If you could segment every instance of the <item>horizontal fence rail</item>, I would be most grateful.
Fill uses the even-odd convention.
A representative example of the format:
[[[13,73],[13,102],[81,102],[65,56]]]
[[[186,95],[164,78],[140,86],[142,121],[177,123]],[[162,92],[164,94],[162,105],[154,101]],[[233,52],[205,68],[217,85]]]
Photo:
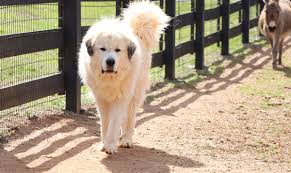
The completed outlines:
[[[61,0],[1,0],[0,2],[0,6],[17,5],[23,5],[36,4],[51,3],[58,2]],[[83,0],[81,1],[96,2],[111,2],[114,0]]]
[[[61,74],[57,74],[55,75],[54,75],[35,80],[19,84],[16,85],[3,88],[0,89],[1,100],[0,105],[0,111],[6,109],[16,106],[48,96],[58,93],[63,92],[64,90],[64,86],[63,82],[65,77]]]
[[[11,86],[5,86],[0,89],[0,111],[48,96],[59,93],[66,93],[66,109],[75,112],[80,112],[80,82],[77,73],[77,58],[78,50],[81,39],[87,32],[89,26],[81,26],[81,0],[1,0],[0,3],[0,8],[16,5],[28,5],[50,3],[58,4],[59,9],[58,20],[59,24],[59,28],[55,29],[0,36],[0,59],[6,59],[15,56],[54,49],[59,49],[59,73],[57,74],[34,80]],[[242,34],[242,43],[249,43],[249,29],[257,27],[258,17],[250,19],[250,8],[255,5],[259,5],[261,11],[263,7],[262,0],[242,0],[231,3],[230,0],[220,0],[217,7],[205,10],[205,4],[203,0],[191,0],[191,11],[180,15],[176,15],[176,1],[172,0],[160,0],[160,6],[165,8],[165,12],[172,17],[171,24],[167,29],[164,38],[160,44],[160,51],[153,54],[152,68],[157,67],[165,66],[165,78],[172,80],[175,79],[175,60],[187,54],[191,54],[195,53],[195,65],[196,69],[203,69],[204,65],[204,48],[221,42],[221,55],[229,55],[229,40]],[[190,26],[192,35],[190,40],[176,45],[175,40],[175,31],[186,26]],[[116,15],[120,14],[123,8],[127,7],[129,0],[82,0],[83,1],[99,2],[104,2],[108,1],[115,2],[115,7]],[[215,20],[219,23],[217,31],[205,36],[205,22]],[[237,26],[230,27],[230,15],[238,12],[243,15],[239,17],[241,21]],[[37,90],[37,94],[29,95]]]
[[[1,0],[0,2],[0,6],[18,5],[23,5],[36,4],[49,3],[58,2],[58,0]]]
[[[13,35],[0,36],[0,59],[3,58],[19,55],[42,51],[47,50],[54,49],[62,47],[63,43],[62,34],[63,36],[63,31],[60,29],[54,29],[56,30],[41,31],[26,33],[17,34]]]

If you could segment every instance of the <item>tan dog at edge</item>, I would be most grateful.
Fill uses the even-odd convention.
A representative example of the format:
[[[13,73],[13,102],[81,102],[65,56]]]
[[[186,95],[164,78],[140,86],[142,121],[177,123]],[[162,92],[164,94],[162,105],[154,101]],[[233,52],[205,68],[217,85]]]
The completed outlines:
[[[288,35],[291,31],[291,2],[288,0],[264,0],[265,4],[265,5],[264,9],[263,9],[259,19],[259,24],[258,24],[260,32],[265,36],[270,43],[272,47],[273,62],[273,66],[276,66],[277,64],[282,65],[282,52],[284,40]]]
[[[150,85],[150,79],[149,74],[151,66],[152,56],[151,50],[157,45],[160,35],[162,34],[170,19],[159,7],[148,1],[138,1],[130,4],[128,8],[124,10],[123,18],[109,19],[104,19],[92,26],[85,35],[82,42],[79,55],[79,74],[84,84],[88,86],[94,95],[95,99],[101,119],[102,150],[109,154],[116,152],[118,146],[129,148],[133,146],[132,137],[134,132],[136,112],[142,105],[144,101],[146,93]]]

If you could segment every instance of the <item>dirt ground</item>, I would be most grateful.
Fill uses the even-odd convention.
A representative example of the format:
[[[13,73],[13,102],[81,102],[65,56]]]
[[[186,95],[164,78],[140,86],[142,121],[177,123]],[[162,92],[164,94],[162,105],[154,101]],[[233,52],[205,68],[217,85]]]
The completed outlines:
[[[166,173],[174,172],[181,173],[206,172],[269,172],[280,173],[291,172],[291,111],[290,107],[280,109],[276,107],[268,109],[263,109],[259,103],[264,99],[255,95],[243,93],[240,88],[245,85],[257,85],[258,75],[264,69],[271,69],[270,47],[251,46],[247,57],[238,63],[226,62],[226,70],[220,74],[193,85],[179,85],[161,84],[154,87],[149,95],[152,99],[145,104],[143,112],[139,113],[137,119],[136,132],[134,138],[134,149],[119,149],[117,153],[109,155],[99,151],[100,137],[100,125],[96,125],[97,117],[90,115],[74,115],[70,114],[50,116],[39,120],[32,120],[29,125],[22,127],[12,136],[8,138],[8,142],[0,150],[0,173],[31,173],[35,172],[66,173]],[[282,66],[281,75],[288,79],[291,75]],[[291,97],[285,97],[285,102],[290,105]],[[286,92],[291,92],[291,82],[286,88]],[[291,48],[284,53],[290,56]],[[291,66],[290,60],[286,66]]]

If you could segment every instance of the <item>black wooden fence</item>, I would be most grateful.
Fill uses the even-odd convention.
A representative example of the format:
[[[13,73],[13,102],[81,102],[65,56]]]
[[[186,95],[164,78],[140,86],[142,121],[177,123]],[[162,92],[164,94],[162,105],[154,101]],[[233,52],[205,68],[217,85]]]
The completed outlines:
[[[0,88],[0,111],[55,94],[65,93],[66,97],[66,109],[75,112],[79,112],[81,103],[80,96],[80,82],[77,72],[77,54],[81,38],[89,27],[81,27],[80,18],[81,20],[81,0],[0,0],[0,7],[6,6],[32,4],[53,3],[57,3],[59,8],[59,28],[50,30],[40,31],[10,35],[4,35],[0,36],[0,59],[7,58],[18,55],[54,49],[59,49],[59,57],[63,57],[63,61],[59,61],[59,73],[42,78],[10,86],[5,86]],[[240,0],[230,4],[230,0],[221,0],[219,6],[212,9],[205,10],[204,0],[191,0],[192,7],[192,11],[188,13],[180,15],[176,15],[176,0],[161,0],[160,5],[165,7],[165,12],[172,17],[171,25],[167,28],[164,41],[165,49],[160,48],[161,51],[153,55],[152,67],[156,67],[165,65],[165,78],[171,80],[175,79],[175,60],[189,53],[195,53],[195,65],[196,69],[203,69],[204,65],[204,48],[213,44],[221,42],[221,55],[229,55],[229,39],[242,34],[242,43],[249,43],[249,29],[257,26],[258,18],[250,19],[250,7],[256,5],[262,9],[263,3],[261,0]],[[191,35],[191,40],[175,46],[175,30],[186,26],[191,26],[191,33],[195,33],[195,37]],[[218,31],[209,35],[204,35],[204,25],[206,21],[214,20],[216,19],[222,23]],[[242,11],[242,23],[230,29],[230,15],[238,11]],[[116,0],[116,15],[119,15],[123,7],[125,7],[129,0]],[[107,1],[105,0],[82,0],[85,1]],[[36,47],[34,43],[38,43]]]

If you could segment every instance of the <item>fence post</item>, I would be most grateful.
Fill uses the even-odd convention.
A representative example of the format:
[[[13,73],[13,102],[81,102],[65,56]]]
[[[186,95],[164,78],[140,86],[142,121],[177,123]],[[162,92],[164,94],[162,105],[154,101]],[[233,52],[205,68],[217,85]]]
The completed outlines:
[[[195,68],[201,70],[203,69],[204,65],[204,10],[205,4],[204,0],[196,0],[196,38],[195,45],[196,55]]]
[[[250,0],[242,0],[243,17],[242,26],[242,43],[247,44],[245,43],[249,43],[249,30],[250,22],[249,24],[250,16]]]
[[[81,13],[80,15],[81,7],[81,0],[63,0],[64,2],[63,11],[64,9],[64,21],[63,25],[64,45],[65,49],[64,54],[64,77],[65,81],[66,101],[66,109],[73,112],[78,113],[80,112],[81,103],[80,96],[81,98],[80,89],[80,80],[78,74],[78,69],[77,64],[79,44],[81,35],[80,34],[80,30],[81,22],[80,24]]]
[[[58,26],[59,28],[63,28],[64,25],[63,21],[64,23],[64,13],[63,15],[64,11],[63,8],[64,4],[63,0],[58,0],[58,18],[59,16],[58,22]],[[63,72],[64,64],[64,43],[62,47],[58,49],[58,68],[59,72]],[[58,93],[60,95],[65,95],[65,91]]]
[[[116,16],[119,16],[121,13],[121,0],[116,0]]]
[[[59,16],[58,22],[58,26],[59,28],[63,28],[63,15],[64,17],[63,11],[64,13],[63,6],[63,0],[58,0],[58,18]],[[59,71],[62,71],[63,69],[63,62],[64,48],[62,47],[63,48],[59,48],[58,53],[59,57],[58,62],[58,67]]]
[[[229,16],[230,8],[230,0],[223,0],[223,3],[221,7],[222,17],[222,29],[221,36],[222,40],[221,55],[228,55],[229,53],[229,31],[230,23],[229,19],[230,15]]]
[[[194,37],[195,31],[195,24],[191,24],[191,31],[189,32],[191,32],[190,36],[190,40],[194,40],[196,38]],[[195,7],[195,0],[191,0],[191,12],[194,12],[196,10]]]
[[[172,19],[169,26],[166,31],[165,36],[165,52],[164,56],[165,64],[165,78],[170,80],[174,80],[175,76],[175,32],[174,19]],[[166,0],[166,14],[170,16],[171,17],[175,17],[176,7],[176,1],[174,0]]]
[[[221,23],[221,20],[220,15],[217,19],[217,32],[220,32],[221,30],[221,25],[220,27]],[[220,8],[220,12],[221,11],[221,7],[222,3],[221,5],[222,1],[221,0],[217,0],[217,4]],[[220,40],[218,41],[217,42],[217,47],[221,46],[220,45],[220,41],[222,41]]]

